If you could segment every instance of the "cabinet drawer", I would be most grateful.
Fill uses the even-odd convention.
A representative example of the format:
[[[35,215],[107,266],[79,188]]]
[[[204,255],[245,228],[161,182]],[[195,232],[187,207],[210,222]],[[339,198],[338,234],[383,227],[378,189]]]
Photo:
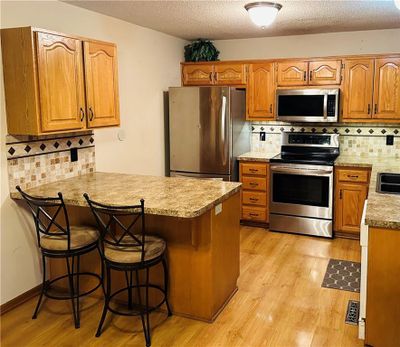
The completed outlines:
[[[265,164],[247,163],[241,163],[242,174],[244,175],[248,174],[249,175],[266,176],[267,172],[267,168]]]
[[[338,180],[344,182],[352,182],[367,183],[368,179],[369,171],[359,170],[351,170],[345,169],[347,170],[337,170]]]
[[[242,179],[242,188],[245,190],[255,190],[266,191],[266,178],[264,177],[259,177],[243,176]]]
[[[262,221],[265,222],[266,220],[266,209],[264,208],[251,207],[243,206],[242,209],[242,218],[246,220]]]
[[[262,192],[244,191],[242,193],[242,203],[244,204],[253,205],[266,206],[266,193]]]

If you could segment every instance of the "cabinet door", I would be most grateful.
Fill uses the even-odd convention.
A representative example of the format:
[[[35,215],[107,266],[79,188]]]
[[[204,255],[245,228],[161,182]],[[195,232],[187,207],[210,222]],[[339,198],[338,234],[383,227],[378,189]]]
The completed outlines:
[[[359,234],[360,226],[364,204],[366,199],[368,186],[367,185],[347,183],[340,183],[336,185],[335,196],[335,202],[336,200],[335,209],[335,230],[340,231]]]
[[[41,120],[41,130],[45,132],[71,130],[84,128],[85,124],[83,114],[85,106],[82,47],[82,42],[76,39],[50,34],[37,32],[37,63],[39,82],[40,98]]]
[[[247,88],[247,112],[248,110],[247,118],[250,119],[255,118],[270,119],[274,119],[275,99],[275,90],[274,63],[266,63],[264,64],[253,64],[249,65],[249,80]]]
[[[277,69],[277,82],[278,86],[296,86],[307,85],[308,83],[307,74],[308,76],[308,62],[300,61],[293,61],[289,62],[281,62],[277,64],[278,68]]]
[[[93,42],[84,42],[85,69],[86,85],[87,113],[88,124],[90,128],[97,127],[119,125],[120,121],[119,110],[118,81],[116,45]]]
[[[343,119],[366,119],[371,118],[372,110],[373,81],[374,75],[374,59],[364,59],[362,60],[351,60],[345,61],[345,82],[343,90],[344,97],[343,106]]]
[[[182,65],[182,84],[186,86],[194,85],[192,86],[201,85],[213,85],[213,74],[214,70],[213,65],[206,65],[197,64],[193,65]]]
[[[217,85],[246,85],[246,64],[215,64],[214,67],[214,83]]]
[[[381,59],[376,59],[375,64],[375,73],[374,96],[374,118],[389,119],[393,119],[400,120],[400,58],[385,58]]]
[[[333,85],[341,83],[341,60],[328,60],[324,61],[314,61],[309,63],[309,85]]]

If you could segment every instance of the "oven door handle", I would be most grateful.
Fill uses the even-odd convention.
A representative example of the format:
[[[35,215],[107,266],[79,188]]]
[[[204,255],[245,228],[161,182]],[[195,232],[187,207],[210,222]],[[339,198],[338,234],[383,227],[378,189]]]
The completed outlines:
[[[275,168],[270,171],[273,173],[277,173],[296,174],[300,174],[308,176],[328,176],[332,175],[333,172],[331,171],[319,170],[312,170],[292,169],[275,169]]]

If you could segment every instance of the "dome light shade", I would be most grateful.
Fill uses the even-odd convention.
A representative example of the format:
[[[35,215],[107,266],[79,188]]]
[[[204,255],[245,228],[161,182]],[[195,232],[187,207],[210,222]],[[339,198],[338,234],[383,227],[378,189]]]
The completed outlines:
[[[400,0],[394,0],[395,5],[400,11]]]
[[[272,24],[276,18],[279,11],[283,6],[277,3],[267,2],[255,2],[251,3],[245,5],[245,8],[248,12],[253,23],[262,28],[264,28]]]

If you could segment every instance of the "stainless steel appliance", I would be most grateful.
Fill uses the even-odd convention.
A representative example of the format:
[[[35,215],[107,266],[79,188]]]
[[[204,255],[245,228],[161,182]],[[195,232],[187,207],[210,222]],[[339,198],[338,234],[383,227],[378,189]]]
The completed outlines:
[[[334,89],[322,89],[279,89],[276,91],[277,103],[277,119],[282,121],[297,122],[338,122],[339,106],[339,99],[340,91],[338,88]]]
[[[339,134],[287,133],[282,133],[282,140],[281,153],[271,159],[270,172],[271,191],[270,198],[270,230],[281,231],[327,237],[332,237],[333,201],[333,164],[339,153]]]
[[[238,181],[238,166],[236,157],[250,150],[250,124],[245,121],[245,90],[228,87],[171,87],[169,91],[169,122],[170,156],[170,176],[184,176],[202,178],[218,179],[234,181]]]

